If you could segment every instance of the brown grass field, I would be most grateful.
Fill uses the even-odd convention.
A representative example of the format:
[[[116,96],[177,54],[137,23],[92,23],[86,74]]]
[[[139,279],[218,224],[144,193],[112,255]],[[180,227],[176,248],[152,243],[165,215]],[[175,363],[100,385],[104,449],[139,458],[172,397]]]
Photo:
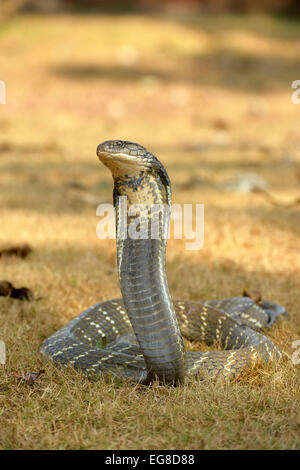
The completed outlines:
[[[40,300],[29,302],[0,297],[0,339],[7,344],[7,364],[0,366],[0,445],[2,449],[300,449],[299,366],[292,363],[292,342],[300,339],[299,292],[300,284],[300,206],[290,209],[275,206],[259,194],[216,189],[219,184],[241,173],[256,173],[268,182],[270,191],[277,200],[287,203],[300,196],[300,144],[299,123],[300,107],[291,103],[291,82],[300,78],[300,26],[298,22],[261,17],[194,17],[183,20],[161,17],[126,15],[122,16],[56,15],[50,16],[19,16],[0,26],[0,77],[7,85],[7,104],[0,106],[0,169],[1,219],[0,246],[28,242],[34,251],[28,258],[0,257],[0,279],[10,280],[16,287],[27,286]],[[185,251],[185,240],[172,240],[168,243],[167,262],[169,285],[173,297],[202,300],[240,295],[244,287],[261,290],[263,297],[284,305],[290,313],[288,320],[281,320],[266,332],[284,352],[283,359],[276,363],[255,366],[231,382],[187,380],[185,386],[170,388],[157,385],[148,388],[102,379],[92,380],[68,368],[59,370],[39,355],[39,347],[44,339],[94,303],[120,295],[116,266],[115,240],[98,240],[96,233],[96,203],[112,201],[112,181],[110,172],[98,162],[95,152],[98,142],[114,138],[138,141],[158,156],[168,170],[173,186],[173,203],[205,203],[205,240],[203,250]],[[17,380],[13,372],[21,374],[43,368],[45,372],[32,387]],[[187,344],[188,348],[198,349],[203,345]]]

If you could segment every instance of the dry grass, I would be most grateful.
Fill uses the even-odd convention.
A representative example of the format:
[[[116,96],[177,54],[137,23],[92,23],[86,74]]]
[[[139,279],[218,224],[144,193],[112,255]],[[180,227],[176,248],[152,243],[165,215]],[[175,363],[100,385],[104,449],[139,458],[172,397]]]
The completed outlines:
[[[0,297],[1,337],[7,344],[8,364],[0,367],[0,442],[3,449],[61,448],[66,449],[238,449],[245,448],[274,449],[299,448],[299,367],[291,363],[291,342],[300,338],[299,305],[299,255],[300,219],[299,210],[286,210],[271,206],[258,195],[216,191],[213,185],[242,172],[255,172],[266,179],[277,197],[287,201],[299,195],[300,141],[298,128],[300,107],[291,104],[291,82],[299,77],[300,34],[295,24],[267,18],[203,18],[180,24],[170,20],[138,16],[91,17],[87,16],[33,17],[24,16],[14,20],[0,29],[0,79],[7,83],[7,104],[1,107],[0,128],[1,244],[30,242],[35,252],[25,260],[0,258],[1,278],[31,288],[41,300],[29,303]],[[239,295],[244,287],[261,289],[265,297],[285,305],[291,314],[288,321],[280,322],[267,332],[286,354],[281,362],[267,366],[257,366],[238,379],[229,383],[200,382],[192,381],[177,389],[160,387],[140,388],[103,380],[93,381],[69,369],[59,370],[39,356],[40,343],[49,335],[91,304],[119,295],[114,242],[97,240],[95,207],[66,185],[71,181],[83,184],[99,202],[110,202],[112,186],[110,173],[98,163],[95,153],[96,144],[108,138],[120,138],[140,142],[156,153],[166,166],[173,183],[174,202],[205,203],[205,242],[203,250],[196,252],[185,251],[184,241],[170,241],[167,256],[169,284],[174,298],[206,299]],[[33,388],[17,381],[11,371],[22,373],[40,368],[47,370]],[[204,180],[209,184],[183,190],[180,186],[192,177]]]

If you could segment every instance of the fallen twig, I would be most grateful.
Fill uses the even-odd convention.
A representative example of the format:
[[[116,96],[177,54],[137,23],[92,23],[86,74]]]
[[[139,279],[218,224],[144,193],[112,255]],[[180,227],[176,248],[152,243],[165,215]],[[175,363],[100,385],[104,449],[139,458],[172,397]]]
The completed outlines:
[[[254,193],[258,193],[260,194],[274,206],[289,209],[297,206],[300,205],[300,197],[298,197],[290,202],[286,203],[282,201],[278,201],[274,196],[264,189],[256,188],[252,190]]]

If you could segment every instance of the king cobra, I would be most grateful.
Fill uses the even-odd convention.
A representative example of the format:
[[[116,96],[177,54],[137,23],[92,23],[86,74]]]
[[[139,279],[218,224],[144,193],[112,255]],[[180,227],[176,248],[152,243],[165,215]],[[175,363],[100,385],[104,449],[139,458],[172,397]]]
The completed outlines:
[[[110,169],[114,182],[113,200],[115,205],[118,272],[122,298],[105,301],[92,306],[44,341],[40,352],[51,357],[56,364],[68,364],[89,374],[109,374],[116,378],[148,384],[155,380],[164,384],[182,384],[186,375],[201,376],[206,373],[216,376],[234,376],[257,361],[281,358],[281,353],[271,340],[258,331],[272,324],[275,319],[286,312],[280,305],[264,300],[258,304],[248,297],[238,297],[201,302],[182,300],[172,301],[168,286],[165,268],[165,253],[171,203],[171,187],[168,175],[161,162],[142,145],[126,141],[112,140],[101,143],[96,150],[101,162]],[[192,341],[201,341],[210,346],[218,342],[223,349],[204,352],[185,351],[183,336]],[[132,207],[143,207],[143,214],[131,210]],[[150,225],[156,219],[156,233],[152,233]],[[136,226],[135,236],[129,236],[132,224]]]

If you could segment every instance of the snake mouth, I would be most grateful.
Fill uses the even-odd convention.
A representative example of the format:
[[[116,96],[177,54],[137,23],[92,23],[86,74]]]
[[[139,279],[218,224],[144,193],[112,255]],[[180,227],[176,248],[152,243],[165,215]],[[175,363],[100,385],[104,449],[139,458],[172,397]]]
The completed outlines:
[[[113,141],[106,141],[99,144],[96,152],[99,160],[105,163],[105,161],[110,161],[131,162],[138,163],[139,159],[134,155],[132,155],[128,152],[124,151],[124,147],[118,145]]]
[[[107,161],[112,161],[119,162],[117,161],[124,162],[128,162],[133,161],[136,165],[137,159],[136,157],[135,157],[122,152],[118,153],[112,153],[108,151],[103,150],[100,146],[98,146],[97,151],[97,155],[100,161],[104,162]]]
[[[138,165],[139,162],[137,161],[136,157],[131,156],[127,154],[122,153],[118,153],[114,154],[100,149],[97,153],[99,159],[111,172],[114,178],[120,177],[124,177],[125,175],[138,174],[138,168],[143,165]]]
[[[108,148],[107,143],[105,142],[98,145],[96,153],[99,159],[105,166],[109,168],[112,173],[114,178],[123,176],[127,174],[132,175],[138,174],[142,170],[149,170],[150,166],[150,162],[146,161],[145,159],[138,155],[132,155],[126,152],[122,149],[114,148]]]

